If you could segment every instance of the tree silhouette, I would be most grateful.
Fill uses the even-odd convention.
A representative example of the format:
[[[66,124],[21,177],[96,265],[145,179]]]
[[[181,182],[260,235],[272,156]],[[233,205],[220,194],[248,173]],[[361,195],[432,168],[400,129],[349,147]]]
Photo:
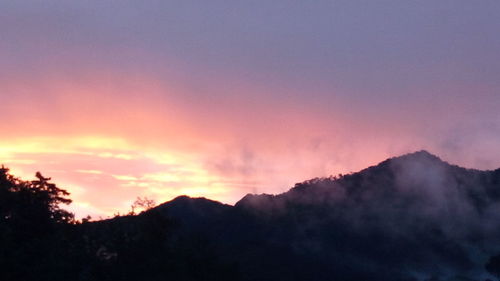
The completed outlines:
[[[72,201],[66,197],[70,195],[66,190],[58,188],[55,184],[49,182],[52,178],[46,178],[42,176],[40,172],[36,173],[37,180],[29,181],[24,181],[11,175],[8,169],[3,166],[0,169],[0,220],[4,223],[8,223],[16,221],[25,221],[31,223],[70,223],[74,221],[73,214],[61,208],[60,204],[70,204]]]
[[[131,206],[131,210],[129,213],[129,215],[136,215],[138,212],[138,210],[145,211],[149,210],[156,206],[156,204],[155,200],[151,199],[150,199],[147,197],[137,197],[136,199]]]
[[[24,181],[11,175],[8,169],[3,166],[0,169],[0,264],[6,269],[0,271],[0,280],[39,280],[50,279],[49,276],[54,276],[53,272],[58,272],[58,267],[64,264],[60,254],[64,249],[66,233],[74,221],[73,214],[61,208],[60,204],[68,204],[72,201],[65,197],[70,194],[65,190],[61,189],[54,184],[49,182],[50,178],[43,177],[40,173],[36,173],[37,179],[32,181]]]

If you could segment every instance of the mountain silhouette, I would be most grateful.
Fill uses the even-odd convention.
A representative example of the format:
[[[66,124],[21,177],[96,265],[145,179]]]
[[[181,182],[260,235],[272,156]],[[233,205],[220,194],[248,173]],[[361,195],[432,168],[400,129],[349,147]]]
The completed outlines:
[[[295,184],[290,190],[281,194],[247,194],[233,206],[204,198],[181,196],[136,215],[117,216],[108,220],[72,222],[72,216],[58,207],[57,203],[69,203],[68,194],[40,175],[39,180],[24,182],[8,174],[8,168],[0,168],[0,280],[180,280],[185,281],[212,280],[273,281],[277,280],[346,281],[482,281],[500,279],[500,169],[489,171],[462,168],[448,163],[424,150],[388,159],[358,172],[334,177],[316,178]]]
[[[195,234],[208,240],[221,258],[238,265],[243,280],[483,280],[488,276],[484,266],[490,256],[500,253],[500,170],[484,171],[463,168],[447,163],[425,150],[389,159],[356,173],[335,177],[313,179],[297,184],[287,192],[277,195],[262,194],[258,195],[248,194],[233,206],[226,205],[202,198],[179,197],[160,206],[155,210],[178,222],[180,235]]]

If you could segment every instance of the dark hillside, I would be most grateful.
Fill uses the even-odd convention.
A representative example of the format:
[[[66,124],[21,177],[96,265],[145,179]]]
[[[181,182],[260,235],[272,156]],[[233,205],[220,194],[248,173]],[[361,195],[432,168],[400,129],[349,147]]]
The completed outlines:
[[[473,280],[482,281],[500,274],[500,170],[486,171],[467,169],[452,165],[425,151],[392,158],[356,173],[334,177],[313,179],[297,184],[287,192],[277,195],[247,195],[233,206],[206,199],[182,196],[135,216],[118,217],[108,220],[67,225],[52,232],[61,241],[56,250],[72,258],[52,261],[60,271],[52,274],[53,280],[277,280],[336,280],[340,281]],[[1,228],[10,229],[11,223],[3,219]],[[15,280],[16,274],[7,274],[6,280]],[[9,180],[4,179],[4,185],[9,187]],[[10,257],[4,251],[3,258]],[[60,226],[60,222],[50,226]]]

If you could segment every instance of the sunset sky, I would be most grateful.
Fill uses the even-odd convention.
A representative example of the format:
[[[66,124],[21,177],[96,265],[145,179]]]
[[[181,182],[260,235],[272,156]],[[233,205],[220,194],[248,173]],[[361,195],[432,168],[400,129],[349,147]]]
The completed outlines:
[[[0,1],[0,162],[11,168],[12,174],[31,180],[37,170],[70,192],[74,202],[70,208],[78,215],[106,216],[126,211],[137,196],[146,196],[160,203],[182,194],[202,196],[232,204],[247,193],[282,193],[298,182],[314,177],[353,172],[393,156],[424,148],[450,162],[471,168],[495,169],[500,167],[500,1],[433,0],[421,1],[382,0],[196,1],[187,0],[171,1]]]

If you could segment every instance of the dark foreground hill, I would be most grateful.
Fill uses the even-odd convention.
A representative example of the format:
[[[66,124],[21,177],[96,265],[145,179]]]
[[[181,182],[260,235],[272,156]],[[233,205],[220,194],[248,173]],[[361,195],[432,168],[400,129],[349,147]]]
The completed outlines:
[[[496,280],[500,274],[500,169],[493,171],[470,170],[451,165],[424,151],[387,160],[357,173],[336,177],[315,179],[300,183],[287,192],[279,195],[248,195],[232,206],[202,198],[179,197],[139,215],[77,225],[73,230],[69,245],[74,250],[68,254],[74,262],[56,277],[68,280],[321,280],[355,281],[478,280]]]

